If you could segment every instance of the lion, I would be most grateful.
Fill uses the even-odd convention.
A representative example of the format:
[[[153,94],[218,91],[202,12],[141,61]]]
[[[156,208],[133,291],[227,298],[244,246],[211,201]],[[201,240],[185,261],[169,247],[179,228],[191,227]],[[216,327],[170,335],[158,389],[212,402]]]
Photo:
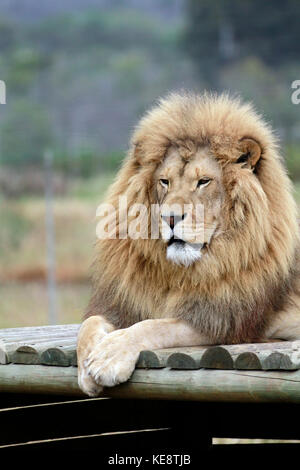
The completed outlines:
[[[259,342],[275,339],[288,340],[300,339],[299,243],[297,207],[292,195],[292,186],[279,151],[278,141],[270,127],[251,105],[227,94],[196,94],[183,92],[167,95],[142,118],[134,132],[128,154],[107,196],[106,203],[117,210],[116,236],[97,240],[90,302],[78,335],[78,379],[80,388],[90,396],[98,396],[103,387],[111,387],[128,380],[134,370],[140,351],[171,347]],[[152,206],[158,207],[158,236],[125,237],[121,229],[129,210],[122,211],[117,207],[121,197],[126,197],[129,206],[140,203],[150,211]],[[140,228],[149,235],[153,217],[140,217]],[[203,207],[200,217],[195,218],[195,206]]]

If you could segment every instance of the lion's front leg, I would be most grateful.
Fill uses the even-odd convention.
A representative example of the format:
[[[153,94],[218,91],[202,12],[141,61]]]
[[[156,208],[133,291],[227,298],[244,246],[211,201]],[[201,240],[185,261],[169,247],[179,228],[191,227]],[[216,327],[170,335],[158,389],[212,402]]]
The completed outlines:
[[[87,370],[84,366],[84,362],[105,336],[114,330],[113,325],[108,322],[102,316],[91,316],[83,322],[78,333],[77,346],[78,377],[78,383],[83,392],[91,396],[97,396],[102,390],[101,385],[97,384],[89,374]]]
[[[88,375],[100,386],[106,386],[110,387],[121,383],[127,381],[133,372],[141,350],[151,350],[170,347],[199,345],[208,343],[208,340],[190,326],[184,321],[173,319],[158,319],[156,320],[146,320],[135,324],[128,328],[114,331],[106,335],[102,340],[91,352],[88,357],[84,362],[84,366]]]

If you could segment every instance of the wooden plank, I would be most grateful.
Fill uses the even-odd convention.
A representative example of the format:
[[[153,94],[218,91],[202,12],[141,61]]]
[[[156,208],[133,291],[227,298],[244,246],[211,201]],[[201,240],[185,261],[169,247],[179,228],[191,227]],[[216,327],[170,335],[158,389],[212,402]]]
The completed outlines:
[[[39,349],[44,348],[44,349],[51,346],[63,346],[72,344],[76,348],[76,342],[77,338],[66,336],[68,337],[54,337],[48,336],[41,339],[31,338],[21,338],[17,341],[7,342],[2,342],[5,346],[7,351],[11,351],[15,350],[20,346],[26,345],[39,348]]]
[[[27,335],[12,335],[9,337],[1,337],[2,341],[6,344],[17,343],[22,343],[26,342],[27,343],[31,342],[37,344],[43,342],[68,339],[74,341],[75,341],[77,337],[77,333],[70,334],[69,332],[63,332],[60,334],[54,332],[52,333],[35,334]]]
[[[12,349],[12,350],[8,352],[8,358],[9,362],[19,364],[19,363],[24,364],[38,364],[40,363],[40,359],[39,355],[37,351],[34,347],[27,345],[22,345],[18,347],[16,348],[18,349]]]
[[[237,356],[234,360],[234,368],[238,370],[261,370],[262,368],[261,362],[259,358],[256,353],[252,352],[244,352],[242,353],[237,355]]]
[[[153,351],[142,351],[137,366],[139,368],[155,368],[170,367],[175,369],[190,370],[202,368],[230,370],[228,369],[255,370],[293,370],[300,369],[300,361],[299,342],[276,342],[272,343],[265,343],[234,345],[209,346],[182,348],[172,348]]]
[[[0,392],[25,393],[39,393],[74,396],[85,396],[80,390],[77,383],[77,368],[72,366],[68,367],[58,367],[38,365],[12,364],[7,364],[5,365],[0,365]]]
[[[7,328],[0,329],[1,335],[2,338],[2,334],[6,336],[7,335],[11,333],[16,334],[21,334],[34,332],[34,333],[39,332],[49,332],[72,331],[76,331],[80,328],[80,324],[76,323],[77,324],[65,324],[51,325],[31,326],[27,327]]]
[[[190,363],[194,362],[192,358],[195,354],[194,358],[201,352],[206,350],[207,346],[199,346],[195,347],[191,347],[173,348],[162,349],[151,351],[148,350],[140,352],[140,356],[137,364],[137,368],[153,368],[172,367],[171,365],[174,360],[176,362],[176,356],[172,359],[170,364],[170,359],[173,355],[182,354],[182,368],[185,368],[186,365],[184,361],[190,361]],[[177,359],[180,360],[180,357]]]
[[[155,368],[170,367],[176,369],[186,370],[193,369],[205,368],[228,369],[233,368],[233,361],[229,352],[225,348],[218,346],[203,346],[199,347],[194,347],[172,348],[164,349],[153,351],[142,351],[137,366],[139,368]]]
[[[290,350],[282,349],[280,350],[264,350],[256,353],[252,352],[245,352],[240,354],[234,358],[234,365],[235,369],[261,370],[296,370],[300,369],[300,356],[298,352]]]
[[[4,343],[1,339],[0,342],[0,364],[6,364],[8,361],[7,353],[6,352],[6,348]]]
[[[259,343],[235,345],[229,345],[221,346],[228,351],[232,358],[233,362],[233,368],[239,370],[278,370],[283,369],[288,370],[294,370],[300,368],[296,364],[291,361],[286,360],[282,360],[283,354],[286,357],[294,355],[299,346],[300,342],[287,342],[282,341],[278,342]],[[286,364],[286,369],[284,367]]]
[[[209,347],[191,349],[182,348],[178,348],[176,352],[172,353],[169,357],[166,365],[174,369],[185,370],[190,370],[202,368],[215,369],[233,369],[233,361],[229,352],[225,348],[218,346],[211,346]]]
[[[165,367],[167,362],[168,354],[165,354],[158,351],[156,351],[158,352],[145,350],[146,351],[141,351],[138,361],[136,365],[137,368],[160,368]]]
[[[199,364],[203,355],[203,353],[201,352],[197,352],[189,354],[182,352],[177,352],[170,355],[167,362],[167,366],[173,369],[186,370],[192,370],[201,368]]]
[[[6,362],[10,362],[18,364],[41,364],[61,366],[77,365],[76,348],[77,334],[79,327],[78,323],[69,325],[60,325],[36,327],[17,328],[0,330],[0,336],[5,347],[6,357]],[[4,361],[4,353],[1,354],[0,360]]]
[[[21,342],[6,343],[5,346],[7,352],[11,353],[21,348],[26,346],[30,347],[38,352],[43,351],[51,347],[71,348],[76,349],[76,340],[69,338],[63,338],[59,339],[54,339],[49,341],[35,342],[29,341],[31,342],[19,341]]]
[[[73,340],[68,339],[66,340],[56,340],[52,342],[32,343],[27,344],[21,343],[10,343],[6,345],[8,361],[9,362],[17,364],[41,364],[59,366],[77,365],[76,344]]]
[[[226,370],[229,369],[233,369],[233,360],[230,353],[226,348],[219,346],[209,347],[204,353],[202,357],[200,362],[200,366],[204,368],[215,369],[222,369]]]
[[[131,378],[127,383],[114,388],[105,390],[105,396],[129,398],[140,398],[207,401],[226,402],[262,402],[266,403],[277,402],[300,403],[300,371],[287,372],[267,371],[256,371],[252,372],[246,371],[202,369],[193,371],[159,369],[157,370],[136,370]]]
[[[76,338],[80,325],[78,324],[72,324],[68,325],[60,325],[48,326],[32,327],[16,328],[0,329],[0,339],[6,342],[15,342],[19,340],[23,340],[27,341],[30,339],[35,339],[37,342],[39,338],[60,337],[64,337],[66,336]]]
[[[300,371],[262,371],[208,370],[204,369],[187,371],[181,370],[171,370],[167,369],[139,369],[135,371],[128,383],[115,387],[106,389],[103,396],[107,396],[123,398],[142,398],[207,401],[236,402],[284,402],[300,403]],[[0,366],[0,392],[63,394],[79,396],[84,396],[77,385],[77,367],[56,367],[36,365],[27,365],[7,364]]]
[[[46,365],[59,366],[70,366],[71,364],[75,365],[77,361],[76,360],[76,352],[73,345],[69,346],[63,347],[57,347],[47,348],[40,356],[40,364]]]
[[[260,361],[262,365],[262,370],[295,370],[299,369],[300,364],[300,360],[298,355],[290,355],[279,351],[275,351],[265,356],[261,352],[259,355]]]
[[[168,367],[181,370],[195,370],[202,368],[227,370],[231,369],[244,370],[300,370],[300,341],[288,342],[275,342],[235,345],[208,346],[163,349],[155,351],[142,351],[136,368],[161,368]],[[62,325],[5,329],[0,331],[0,363],[43,364],[57,366],[77,365],[76,348],[77,333],[80,325],[76,324],[70,325]]]

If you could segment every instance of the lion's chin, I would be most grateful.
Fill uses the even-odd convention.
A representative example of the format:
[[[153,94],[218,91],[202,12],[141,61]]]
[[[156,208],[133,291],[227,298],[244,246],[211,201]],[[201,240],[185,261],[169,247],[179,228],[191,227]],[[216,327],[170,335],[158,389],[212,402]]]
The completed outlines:
[[[168,260],[178,265],[182,266],[187,267],[191,265],[197,261],[201,259],[202,254],[201,253],[202,244],[192,244],[185,242],[182,240],[173,240],[168,243],[167,252],[166,256]]]

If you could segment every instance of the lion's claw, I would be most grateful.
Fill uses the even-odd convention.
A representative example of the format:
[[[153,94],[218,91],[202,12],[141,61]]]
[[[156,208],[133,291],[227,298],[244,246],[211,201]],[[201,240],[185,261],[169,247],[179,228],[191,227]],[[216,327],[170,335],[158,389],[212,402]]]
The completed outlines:
[[[131,339],[129,331],[125,329],[123,330],[118,330],[108,334],[92,351],[84,362],[85,369],[88,376],[100,386],[105,387],[110,387],[127,381],[133,373],[139,354],[139,348]]]

